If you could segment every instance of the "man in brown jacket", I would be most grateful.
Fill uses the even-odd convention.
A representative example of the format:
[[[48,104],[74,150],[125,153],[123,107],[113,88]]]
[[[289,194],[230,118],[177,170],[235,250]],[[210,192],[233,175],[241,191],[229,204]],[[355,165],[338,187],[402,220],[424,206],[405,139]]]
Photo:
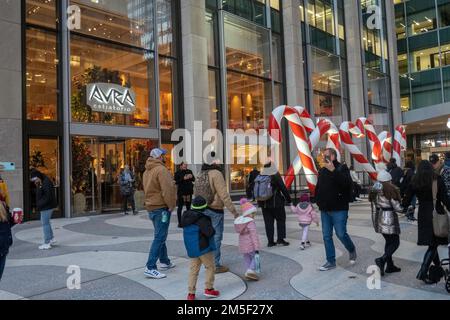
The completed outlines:
[[[170,261],[167,253],[166,240],[170,223],[171,213],[176,205],[176,189],[174,181],[170,172],[165,166],[165,156],[167,152],[162,149],[157,148],[152,150],[146,164],[146,170],[143,175],[143,182],[145,197],[145,205],[149,213],[149,217],[154,226],[154,240],[151,246],[148,261],[146,266],[145,275],[150,278],[157,279],[165,278],[167,276],[159,272],[156,264],[159,259],[160,263],[160,270],[168,270],[176,266]]]
[[[215,257],[216,273],[223,273],[228,272],[229,269],[225,266],[221,265],[221,243],[223,238],[224,226],[224,210],[225,206],[237,219],[238,214],[236,209],[233,204],[230,196],[227,190],[227,185],[223,175],[221,166],[216,164],[204,164],[202,167],[202,171],[208,172],[210,186],[214,195],[214,199],[208,206],[204,213],[211,218],[213,226],[215,230],[214,240],[216,245]]]

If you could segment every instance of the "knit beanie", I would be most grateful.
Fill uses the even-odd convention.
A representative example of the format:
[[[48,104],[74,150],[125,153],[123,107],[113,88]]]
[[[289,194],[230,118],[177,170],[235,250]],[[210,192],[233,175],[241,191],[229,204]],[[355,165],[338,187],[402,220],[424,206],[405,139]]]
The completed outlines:
[[[299,199],[300,202],[310,202],[310,199],[309,194],[305,193],[301,195]]]
[[[256,207],[250,202],[246,198],[242,198],[240,201],[240,203],[243,217],[244,216],[247,216],[256,213],[257,211]]]
[[[206,200],[202,197],[200,196],[198,196],[194,198],[192,202],[191,207],[193,210],[197,210],[202,211],[206,209],[207,208],[207,204]]]

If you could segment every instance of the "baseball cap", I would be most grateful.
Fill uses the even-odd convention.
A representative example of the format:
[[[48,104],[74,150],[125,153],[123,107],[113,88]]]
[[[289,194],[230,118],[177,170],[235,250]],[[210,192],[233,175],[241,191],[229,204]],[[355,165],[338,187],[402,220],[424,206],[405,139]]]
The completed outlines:
[[[167,151],[163,149],[159,148],[156,148],[151,151],[150,156],[151,157],[155,159],[156,159],[162,156],[162,155],[166,155],[167,153]]]
[[[435,164],[440,161],[440,159],[438,155],[434,154],[432,154],[429,158],[429,162],[433,164]]]

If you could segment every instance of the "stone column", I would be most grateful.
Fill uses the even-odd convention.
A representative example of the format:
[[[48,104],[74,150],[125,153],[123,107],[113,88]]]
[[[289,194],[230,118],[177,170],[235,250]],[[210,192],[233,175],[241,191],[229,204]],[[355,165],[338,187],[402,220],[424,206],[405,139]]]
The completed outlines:
[[[207,39],[207,32],[205,16],[205,1],[191,0],[181,1],[181,18],[183,61],[184,95],[184,108],[185,128],[188,129],[192,136],[202,137],[204,131],[211,127],[211,112],[209,102],[208,60]],[[202,121],[202,129],[198,128],[194,129],[194,121]],[[192,149],[192,158],[191,163],[193,163],[194,151]]]
[[[287,104],[292,106],[299,105],[305,106],[305,85],[304,72],[302,43],[301,24],[299,13],[298,0],[287,0],[283,2],[283,16],[284,38],[284,49],[286,69]]]
[[[386,1],[387,34],[388,48],[389,64],[391,79],[392,108],[393,118],[393,122],[394,128],[398,125],[403,123],[402,116],[400,100],[401,99],[400,90],[399,72],[398,65],[397,42],[395,26],[395,16],[394,5],[392,1]]]
[[[0,97],[0,162],[14,162],[16,166],[16,170],[12,172],[2,172],[1,174],[8,185],[11,201],[11,207],[23,207],[23,168],[22,161],[23,157],[22,124],[22,99],[21,32],[21,1],[5,0],[0,0],[0,7]]]

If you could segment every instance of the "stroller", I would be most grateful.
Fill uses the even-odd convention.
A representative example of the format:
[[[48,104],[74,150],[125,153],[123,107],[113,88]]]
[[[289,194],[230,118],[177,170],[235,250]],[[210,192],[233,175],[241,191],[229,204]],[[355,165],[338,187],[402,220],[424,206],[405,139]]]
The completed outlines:
[[[445,266],[447,266],[447,268],[445,268],[445,273],[444,278],[446,282],[446,284],[445,284],[447,292],[450,293],[450,245],[449,247],[449,259],[445,259],[441,261],[441,265],[444,269]]]

